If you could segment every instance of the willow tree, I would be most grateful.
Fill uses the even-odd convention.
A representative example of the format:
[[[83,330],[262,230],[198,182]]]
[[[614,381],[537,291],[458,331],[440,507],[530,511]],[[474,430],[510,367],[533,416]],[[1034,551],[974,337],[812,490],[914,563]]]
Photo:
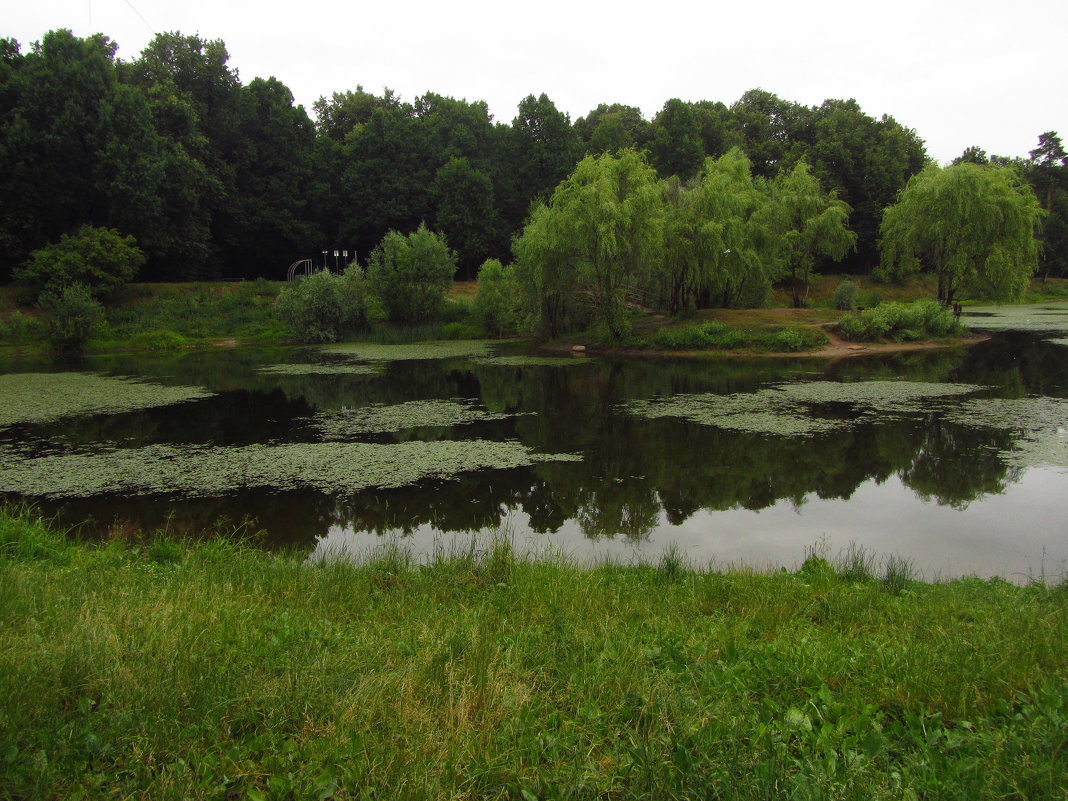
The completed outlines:
[[[938,277],[938,300],[947,305],[961,292],[1001,300],[1019,297],[1037,266],[1038,251],[1035,232],[1043,214],[1034,193],[1013,169],[962,163],[943,168],[931,163],[909,181],[896,203],[886,209],[881,227],[881,274],[891,278],[902,278],[924,269]]]
[[[771,284],[773,260],[769,257],[773,242],[770,230],[757,212],[769,201],[752,177],[749,162],[736,147],[719,159],[707,159],[701,172],[691,181],[685,184],[673,176],[661,184],[665,202],[663,267],[658,277],[660,306],[674,314],[687,313],[702,305],[716,304],[730,306],[744,300],[761,301]]]
[[[585,157],[556,189],[547,205],[537,206],[515,246],[518,272],[532,302],[535,326],[549,337],[563,332],[575,302],[585,308],[610,337],[618,340],[627,329],[626,309],[645,273],[660,264],[662,237],[662,205],[655,171],[634,150],[625,150],[617,157],[610,154]]]
[[[800,308],[806,304],[809,287],[809,279],[817,259],[824,256],[839,261],[855,246],[856,236],[846,225],[851,209],[846,203],[838,199],[834,191],[825,192],[805,161],[801,161],[789,172],[780,172],[769,185],[770,201],[761,212],[762,221],[779,237],[779,255],[784,272],[790,278],[793,307]]]

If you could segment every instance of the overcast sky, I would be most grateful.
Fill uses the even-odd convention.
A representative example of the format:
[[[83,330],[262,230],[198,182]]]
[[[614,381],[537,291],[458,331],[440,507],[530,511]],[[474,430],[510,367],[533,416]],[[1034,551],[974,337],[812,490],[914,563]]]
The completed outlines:
[[[853,98],[873,117],[889,114],[924,138],[929,154],[945,164],[971,144],[996,154],[1026,157],[1043,131],[1055,130],[1068,140],[1068,97],[1064,51],[1068,35],[1064,0],[1018,0],[1014,2],[907,0],[877,5],[859,0],[768,0],[746,3],[658,1],[634,5],[555,0],[524,4],[485,0],[367,2],[336,0],[38,0],[8,4],[0,24],[0,35],[17,39],[25,51],[48,30],[68,27],[79,37],[101,31],[119,44],[119,58],[133,60],[156,32],[178,31],[224,41],[243,82],[273,75],[286,84],[308,111],[317,97],[357,87],[379,94],[387,85],[408,101],[425,92],[487,102],[496,121],[510,122],[522,97],[544,92],[574,120],[603,102],[635,105],[650,119],[668,99],[736,101],[745,90],[758,87],[795,102],[813,106],[828,98]]]

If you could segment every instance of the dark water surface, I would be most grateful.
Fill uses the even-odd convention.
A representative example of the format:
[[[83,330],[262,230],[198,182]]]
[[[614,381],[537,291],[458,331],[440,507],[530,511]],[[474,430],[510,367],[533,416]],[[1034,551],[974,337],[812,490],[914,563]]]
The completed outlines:
[[[974,347],[842,360],[588,360],[564,366],[453,358],[380,362],[372,374],[265,375],[259,368],[285,363],[351,363],[351,359],[313,349],[239,349],[169,355],[99,357],[67,365],[6,363],[0,373],[76,371],[139,377],[150,382],[207,388],[214,396],[160,407],[0,426],[0,457],[9,467],[46,454],[103,453],[165,445],[207,454],[213,447],[265,446],[264,461],[281,445],[322,441],[321,419],[375,405],[371,420],[400,403],[455,398],[481,417],[460,425],[417,425],[351,434],[344,441],[383,444],[479,440],[518,442],[533,454],[578,454],[579,461],[548,461],[505,469],[482,468],[399,487],[326,492],[303,485],[237,487],[203,497],[171,492],[112,493],[87,497],[52,497],[48,486],[14,495],[0,468],[0,493],[28,498],[92,535],[166,527],[178,533],[251,517],[267,531],[267,545],[297,548],[311,554],[399,540],[418,554],[469,542],[472,532],[505,529],[520,548],[557,549],[572,555],[654,559],[670,545],[703,563],[795,566],[814,545],[834,554],[853,543],[881,554],[904,555],[928,578],[973,574],[1023,580],[1064,575],[1068,561],[1068,434],[1057,404],[1068,397],[1068,347],[1037,331],[1005,331]],[[838,397],[794,405],[817,429],[797,435],[746,417],[744,425],[636,415],[629,402],[711,394],[744,398],[797,382],[871,382],[975,385],[969,392],[885,407]],[[1027,428],[1007,418],[969,419],[967,403],[995,399],[1053,401],[1053,418]],[[1039,438],[1039,456],[1018,456]],[[518,346],[507,345],[497,352],[519,353]]]

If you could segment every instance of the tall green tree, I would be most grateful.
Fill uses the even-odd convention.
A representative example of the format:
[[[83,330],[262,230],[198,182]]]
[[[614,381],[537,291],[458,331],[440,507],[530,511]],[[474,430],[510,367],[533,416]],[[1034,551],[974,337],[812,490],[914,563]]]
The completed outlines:
[[[828,100],[813,111],[812,142],[806,147],[804,157],[824,188],[836,190],[838,197],[851,207],[850,226],[858,236],[856,250],[845,260],[847,269],[858,272],[871,272],[878,263],[877,240],[883,209],[894,201],[908,179],[921,169],[926,160],[922,141],[890,117],[877,120],[864,113],[854,99],[844,101]]]
[[[574,124],[575,134],[585,152],[594,155],[605,152],[617,153],[623,149],[630,148],[641,150],[647,145],[651,137],[650,123],[644,119],[639,108],[622,104],[600,104],[587,115],[576,120]]]
[[[434,224],[436,229],[445,235],[451,245],[457,252],[461,277],[465,280],[474,279],[478,268],[490,253],[499,222],[494,197],[492,181],[486,173],[473,167],[466,158],[452,158],[437,171],[430,188],[434,209]]]
[[[350,242],[362,253],[368,253],[388,230],[411,231],[432,215],[430,188],[437,168],[433,162],[425,128],[409,104],[396,108],[379,108],[373,112],[369,121],[353,130],[342,147],[341,197],[334,199],[338,209],[340,235],[345,242]]]
[[[782,169],[789,169],[803,156],[813,139],[811,127],[813,114],[812,110],[801,105],[780,98],[774,94],[758,88],[744,92],[741,98],[730,107],[732,122],[741,138],[741,146],[752,165],[753,175],[771,179]]]
[[[197,35],[168,32],[155,35],[136,60],[120,65],[123,82],[141,90],[149,101],[158,130],[167,140],[162,165],[166,179],[162,188],[163,217],[157,229],[140,238],[150,257],[146,272],[153,278],[217,278],[226,271],[224,242],[231,239],[240,203],[237,174],[243,151],[241,124],[241,84],[236,71],[228,66],[229,54],[222,40],[206,40]]]
[[[948,305],[962,293],[993,299],[1010,299],[1019,296],[1036,268],[1038,251],[1035,233],[1043,215],[1033,191],[1013,169],[963,163],[943,168],[931,163],[909,181],[896,204],[886,210],[881,228],[882,274],[897,279],[925,269],[938,277],[938,299]]]
[[[662,178],[673,175],[683,180],[693,177],[703,164],[705,156],[697,120],[689,105],[676,97],[667,101],[652,123],[652,140],[650,146],[650,161]]]
[[[628,149],[617,157],[610,154],[584,158],[569,177],[558,186],[548,205],[537,210],[516,245],[519,272],[529,287],[533,285],[539,328],[550,335],[559,333],[560,316],[551,306],[558,304],[561,283],[580,304],[586,306],[609,337],[619,339],[627,329],[626,309],[648,271],[656,269],[662,256],[662,204],[655,172],[640,154]]]
[[[508,179],[498,192],[499,204],[508,223],[517,226],[525,218],[534,199],[547,199],[554,189],[574,168],[581,146],[572,128],[569,116],[557,108],[544,92],[537,97],[529,95],[519,103],[517,116],[513,119],[503,151],[502,165],[506,165]]]
[[[322,236],[308,216],[308,197],[311,191],[315,135],[314,126],[302,107],[294,105],[292,92],[276,78],[256,78],[240,89],[237,112],[239,149],[232,156],[234,196],[218,222],[216,235],[229,276],[253,277],[279,274],[291,261],[312,250],[322,241]]]
[[[665,203],[663,266],[656,276],[658,305],[673,314],[688,313],[697,308],[714,304],[726,306],[763,300],[775,276],[775,240],[760,211],[770,198],[753,179],[748,160],[735,148],[717,160],[707,159],[701,173],[687,184],[674,177],[664,180],[661,185]]]
[[[9,41],[0,60],[0,100],[7,109],[0,126],[0,175],[5,185],[0,197],[0,240],[5,252],[0,256],[9,271],[32,250],[84,224],[113,227],[143,238],[157,225],[163,176],[160,160],[161,143],[146,102],[139,92],[119,82],[114,57],[116,45],[100,34],[82,40],[67,30],[49,32],[23,57]]]
[[[1040,135],[1037,147],[1031,153],[1024,171],[1035,190],[1046,213],[1040,237],[1039,267],[1044,277],[1068,274],[1068,157],[1057,132],[1049,131]]]
[[[847,226],[850,209],[848,205],[837,198],[835,191],[825,192],[805,161],[800,161],[788,172],[781,172],[770,184],[771,202],[763,207],[761,215],[780,243],[780,255],[785,273],[790,279],[793,306],[797,309],[806,305],[809,286],[809,278],[820,256],[839,260],[855,245],[856,236]]]
[[[360,84],[353,91],[334,92],[329,100],[322,96],[314,102],[312,107],[316,117],[316,126],[319,133],[338,143],[343,142],[348,135],[359,126],[367,123],[375,110],[379,108],[399,108],[402,104],[400,98],[389,88],[385,88],[381,97],[366,92]]]

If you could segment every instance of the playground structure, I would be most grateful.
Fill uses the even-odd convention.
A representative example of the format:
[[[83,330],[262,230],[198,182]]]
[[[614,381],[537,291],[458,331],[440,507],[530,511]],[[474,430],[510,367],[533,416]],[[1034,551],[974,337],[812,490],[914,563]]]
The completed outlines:
[[[335,273],[339,274],[356,262],[356,250],[351,251],[352,257],[349,261],[350,250],[332,250],[334,263],[332,267],[329,262],[331,250],[322,250],[323,264],[320,268],[314,264],[313,259],[308,258],[295,261],[289,266],[287,273],[287,280],[291,281],[301,276],[309,276],[316,272],[328,269]]]

